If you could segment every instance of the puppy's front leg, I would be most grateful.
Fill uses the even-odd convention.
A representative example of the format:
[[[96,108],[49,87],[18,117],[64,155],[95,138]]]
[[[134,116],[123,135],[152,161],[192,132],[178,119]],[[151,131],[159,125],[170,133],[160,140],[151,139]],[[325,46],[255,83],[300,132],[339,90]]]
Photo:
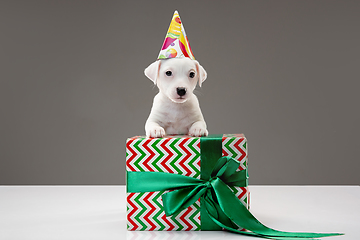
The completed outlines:
[[[150,121],[147,121],[145,125],[146,136],[148,137],[155,138],[159,137],[163,137],[165,136],[165,132],[164,128],[159,125],[158,123]]]
[[[207,136],[208,136],[208,132],[206,128],[206,124],[205,121],[198,121],[193,123],[189,130],[189,135],[196,137]]]

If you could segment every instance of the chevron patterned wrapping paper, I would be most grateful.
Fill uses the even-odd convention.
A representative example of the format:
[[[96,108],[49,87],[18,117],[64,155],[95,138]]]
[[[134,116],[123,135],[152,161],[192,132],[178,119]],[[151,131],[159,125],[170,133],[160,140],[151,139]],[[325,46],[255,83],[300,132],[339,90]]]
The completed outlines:
[[[168,136],[164,138],[147,138],[139,136],[128,138],[126,144],[126,167],[127,171],[138,171],[165,172],[183,175],[200,179],[201,169],[200,158],[201,154],[200,137],[180,136]],[[127,226],[128,230],[153,231],[153,230],[162,231],[201,230],[200,200],[178,214],[167,218],[163,209],[161,195],[167,191],[159,191],[157,192],[133,193],[127,193]],[[247,140],[243,134],[224,134],[222,138],[222,155],[231,157],[237,160],[241,163],[238,170],[244,170],[247,166]],[[234,193],[246,207],[249,207],[249,192],[248,187],[230,187]]]

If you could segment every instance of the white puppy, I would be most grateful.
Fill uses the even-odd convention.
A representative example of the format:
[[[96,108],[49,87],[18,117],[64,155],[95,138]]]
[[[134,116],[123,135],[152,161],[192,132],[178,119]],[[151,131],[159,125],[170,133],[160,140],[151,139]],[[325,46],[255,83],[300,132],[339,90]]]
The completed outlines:
[[[167,134],[186,134],[199,137],[208,135],[205,122],[199,106],[198,98],[192,93],[198,81],[200,88],[207,76],[207,74],[203,67],[195,60],[184,57],[185,58],[175,58],[164,60],[157,60],[146,68],[144,74],[158,86],[159,92],[154,98],[152,109],[145,125],[146,137],[163,137]]]

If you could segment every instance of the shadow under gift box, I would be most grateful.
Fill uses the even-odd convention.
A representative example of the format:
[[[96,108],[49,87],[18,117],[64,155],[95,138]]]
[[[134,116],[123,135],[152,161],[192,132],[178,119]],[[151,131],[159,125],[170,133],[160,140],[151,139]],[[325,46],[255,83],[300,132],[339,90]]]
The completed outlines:
[[[206,163],[201,163],[201,138],[184,135],[168,136],[162,138],[148,138],[140,136],[128,138],[126,144],[126,170],[129,172],[163,172],[183,175],[199,179],[201,178],[201,165]],[[202,230],[201,219],[201,211],[200,200],[198,200],[192,205],[178,214],[167,217],[163,208],[161,195],[169,191],[158,191],[156,192],[134,193],[127,193],[127,229],[133,231],[137,230],[144,231],[151,231],[155,230],[160,231]],[[247,153],[247,140],[243,134],[226,134],[222,135],[209,135],[209,138],[214,137],[221,138],[222,146],[221,152],[222,156],[232,157],[240,162],[239,171],[246,169],[248,160]],[[248,187],[229,187],[245,207],[249,208],[249,192]]]

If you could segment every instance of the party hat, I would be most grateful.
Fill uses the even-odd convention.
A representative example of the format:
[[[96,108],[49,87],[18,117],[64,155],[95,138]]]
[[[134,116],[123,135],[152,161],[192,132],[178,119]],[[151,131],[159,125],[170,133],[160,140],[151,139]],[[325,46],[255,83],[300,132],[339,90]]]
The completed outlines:
[[[158,59],[165,59],[176,58],[187,57],[191,59],[195,60],[187,37],[185,31],[184,27],[182,23],[179,15],[177,11],[175,11],[173,16],[167,33],[163,45],[159,54]]]

